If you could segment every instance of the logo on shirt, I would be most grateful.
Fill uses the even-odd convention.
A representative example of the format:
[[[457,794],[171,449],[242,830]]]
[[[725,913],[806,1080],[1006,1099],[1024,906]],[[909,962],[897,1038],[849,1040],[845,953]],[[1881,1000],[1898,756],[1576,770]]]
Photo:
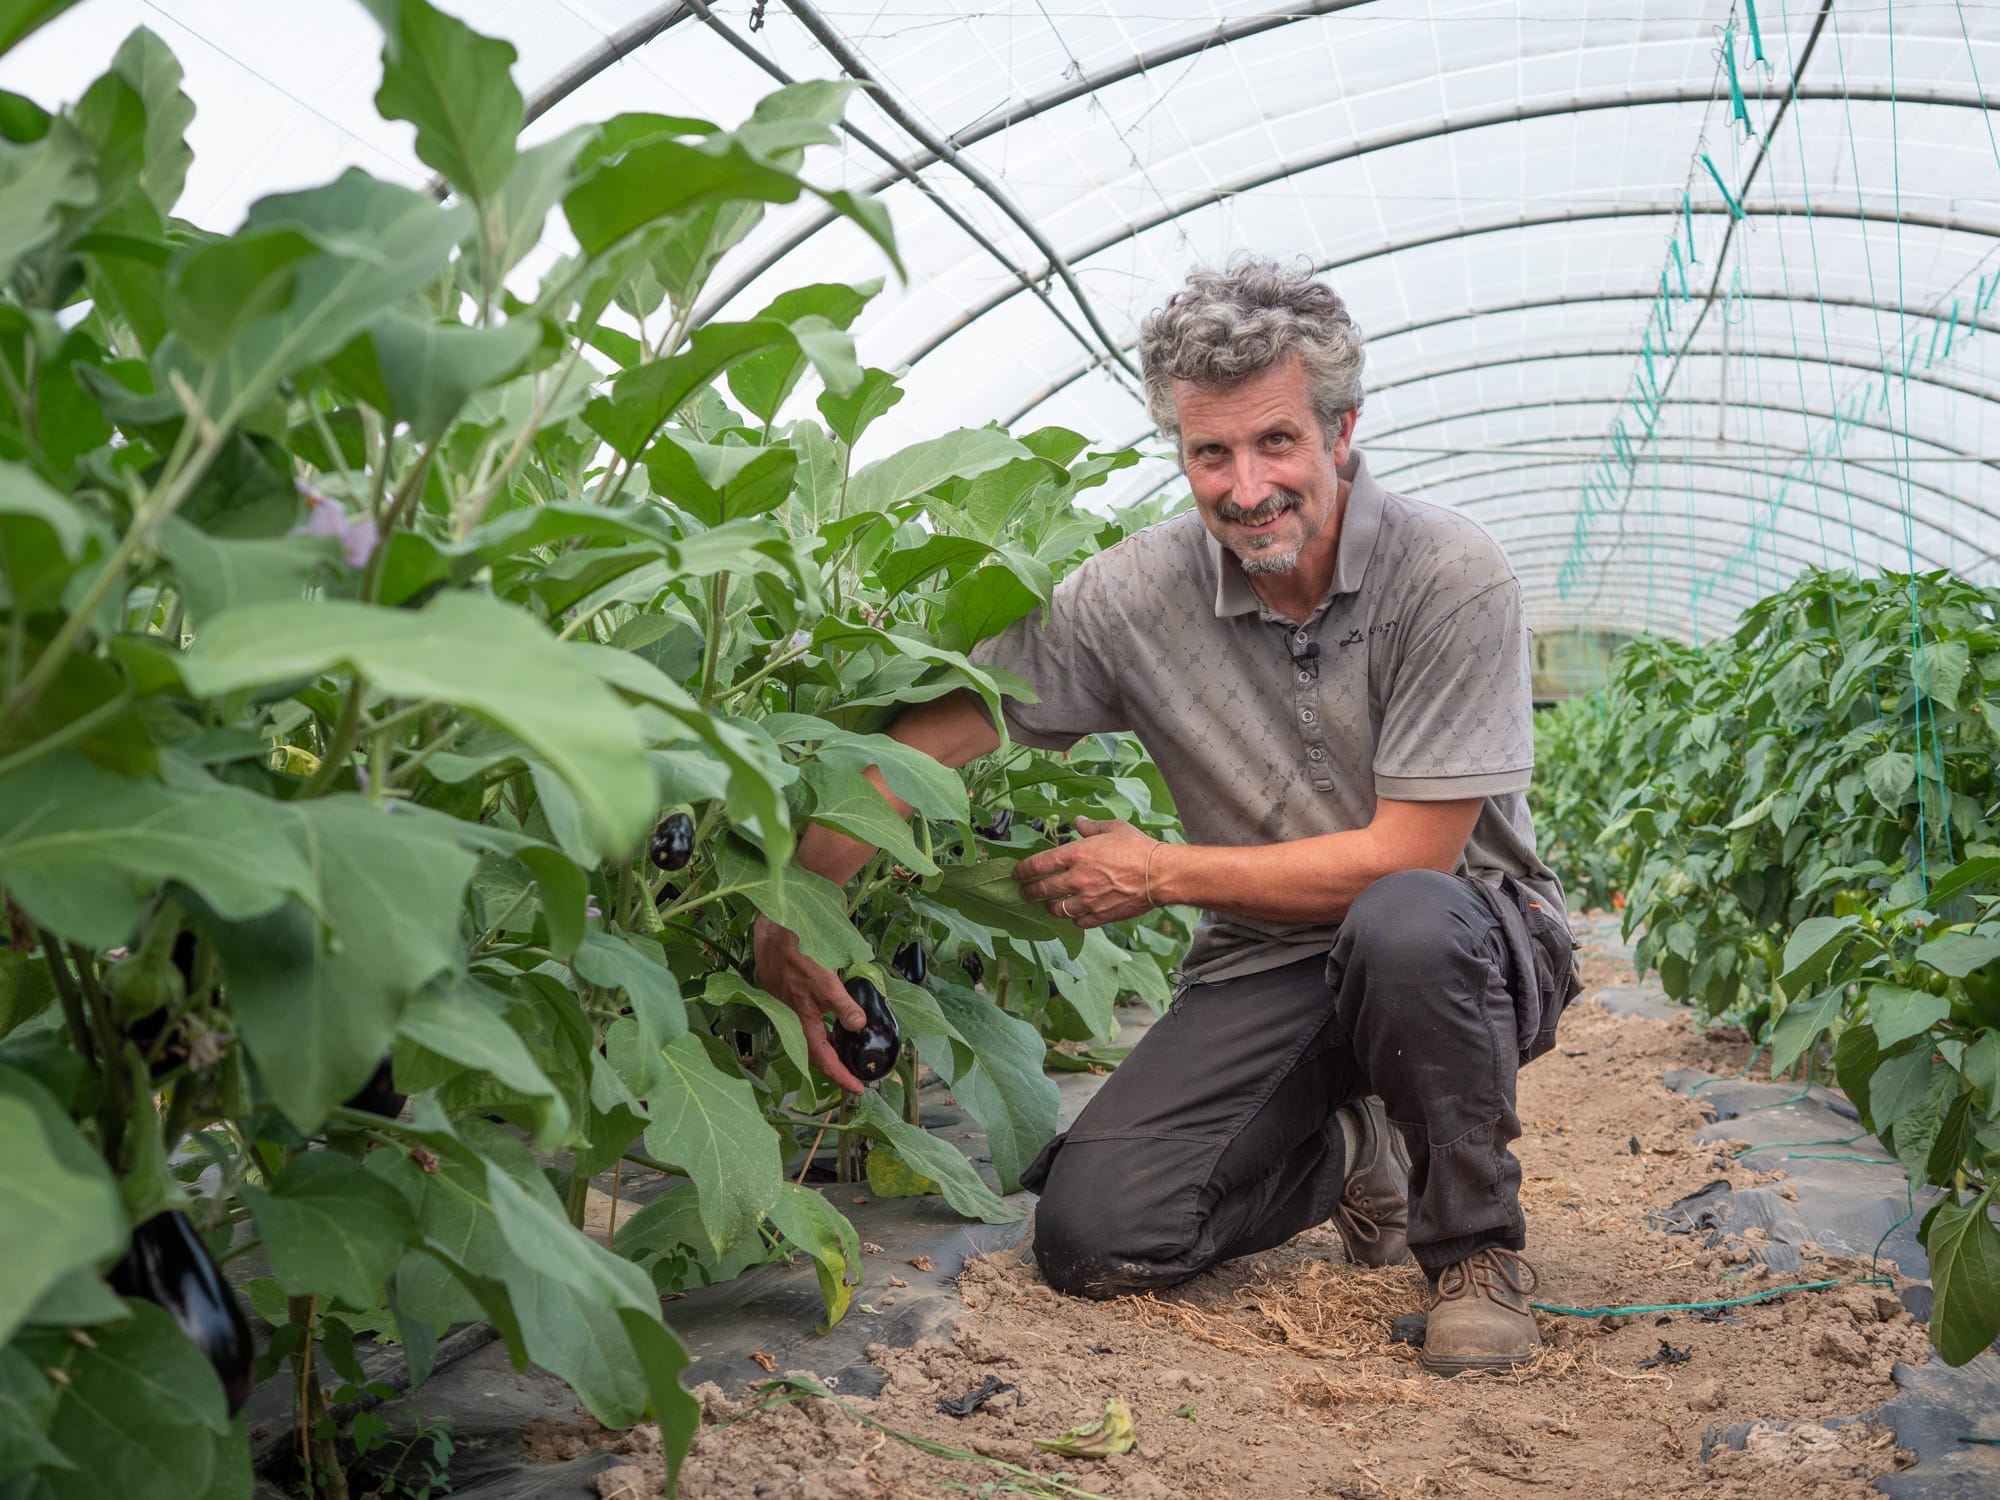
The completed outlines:
[[[1390,620],[1371,625],[1365,632],[1359,627],[1352,628],[1338,643],[1343,648],[1362,643],[1365,639],[1379,635],[1385,635],[1393,632],[1399,622]]]

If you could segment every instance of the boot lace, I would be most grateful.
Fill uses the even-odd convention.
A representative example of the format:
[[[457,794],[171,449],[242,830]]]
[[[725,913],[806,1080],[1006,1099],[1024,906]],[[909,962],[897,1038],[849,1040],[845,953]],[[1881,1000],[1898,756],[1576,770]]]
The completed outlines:
[[[1523,1304],[1538,1287],[1538,1273],[1519,1253],[1503,1247],[1490,1246],[1443,1270],[1437,1280],[1436,1293],[1439,1302],[1459,1300],[1472,1295],[1480,1295],[1503,1306]]]
[[[1341,1232],[1350,1245],[1356,1243],[1372,1245],[1381,1238],[1381,1230],[1377,1221],[1349,1199],[1344,1198],[1336,1205],[1334,1216]]]

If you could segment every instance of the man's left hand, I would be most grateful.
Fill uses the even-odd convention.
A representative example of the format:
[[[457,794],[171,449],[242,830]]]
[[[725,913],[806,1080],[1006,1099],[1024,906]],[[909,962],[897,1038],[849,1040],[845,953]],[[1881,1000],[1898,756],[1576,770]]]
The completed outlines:
[[[1052,915],[1091,929],[1143,914],[1155,905],[1146,897],[1146,865],[1158,843],[1122,820],[1100,820],[1078,817],[1074,823],[1080,838],[1021,860],[1014,871],[1026,898],[1045,903]]]

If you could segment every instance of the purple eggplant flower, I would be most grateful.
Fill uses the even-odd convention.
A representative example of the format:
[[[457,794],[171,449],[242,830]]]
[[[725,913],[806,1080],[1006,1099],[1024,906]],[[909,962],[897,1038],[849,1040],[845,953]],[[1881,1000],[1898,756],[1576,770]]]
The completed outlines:
[[[301,487],[307,506],[307,519],[291,531],[291,536],[319,536],[337,539],[350,566],[356,568],[367,566],[380,542],[380,532],[373,517],[367,514],[349,516],[337,501]]]

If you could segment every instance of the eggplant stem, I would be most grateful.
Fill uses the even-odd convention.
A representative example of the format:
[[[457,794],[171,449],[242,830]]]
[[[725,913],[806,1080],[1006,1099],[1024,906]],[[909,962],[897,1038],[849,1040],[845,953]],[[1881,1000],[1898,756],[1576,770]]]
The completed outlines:
[[[73,1043],[83,1057],[94,1065],[98,1063],[95,1044],[74,979],[59,952],[58,942],[52,933],[38,928],[44,959],[56,988]]]
[[[622,1158],[615,1164],[610,1199],[610,1214],[607,1229],[605,1246],[608,1251],[612,1249],[615,1241],[624,1162]]]
[[[828,1128],[833,1119],[834,1111],[829,1110],[805,1156],[805,1160],[794,1185],[803,1186]]]

